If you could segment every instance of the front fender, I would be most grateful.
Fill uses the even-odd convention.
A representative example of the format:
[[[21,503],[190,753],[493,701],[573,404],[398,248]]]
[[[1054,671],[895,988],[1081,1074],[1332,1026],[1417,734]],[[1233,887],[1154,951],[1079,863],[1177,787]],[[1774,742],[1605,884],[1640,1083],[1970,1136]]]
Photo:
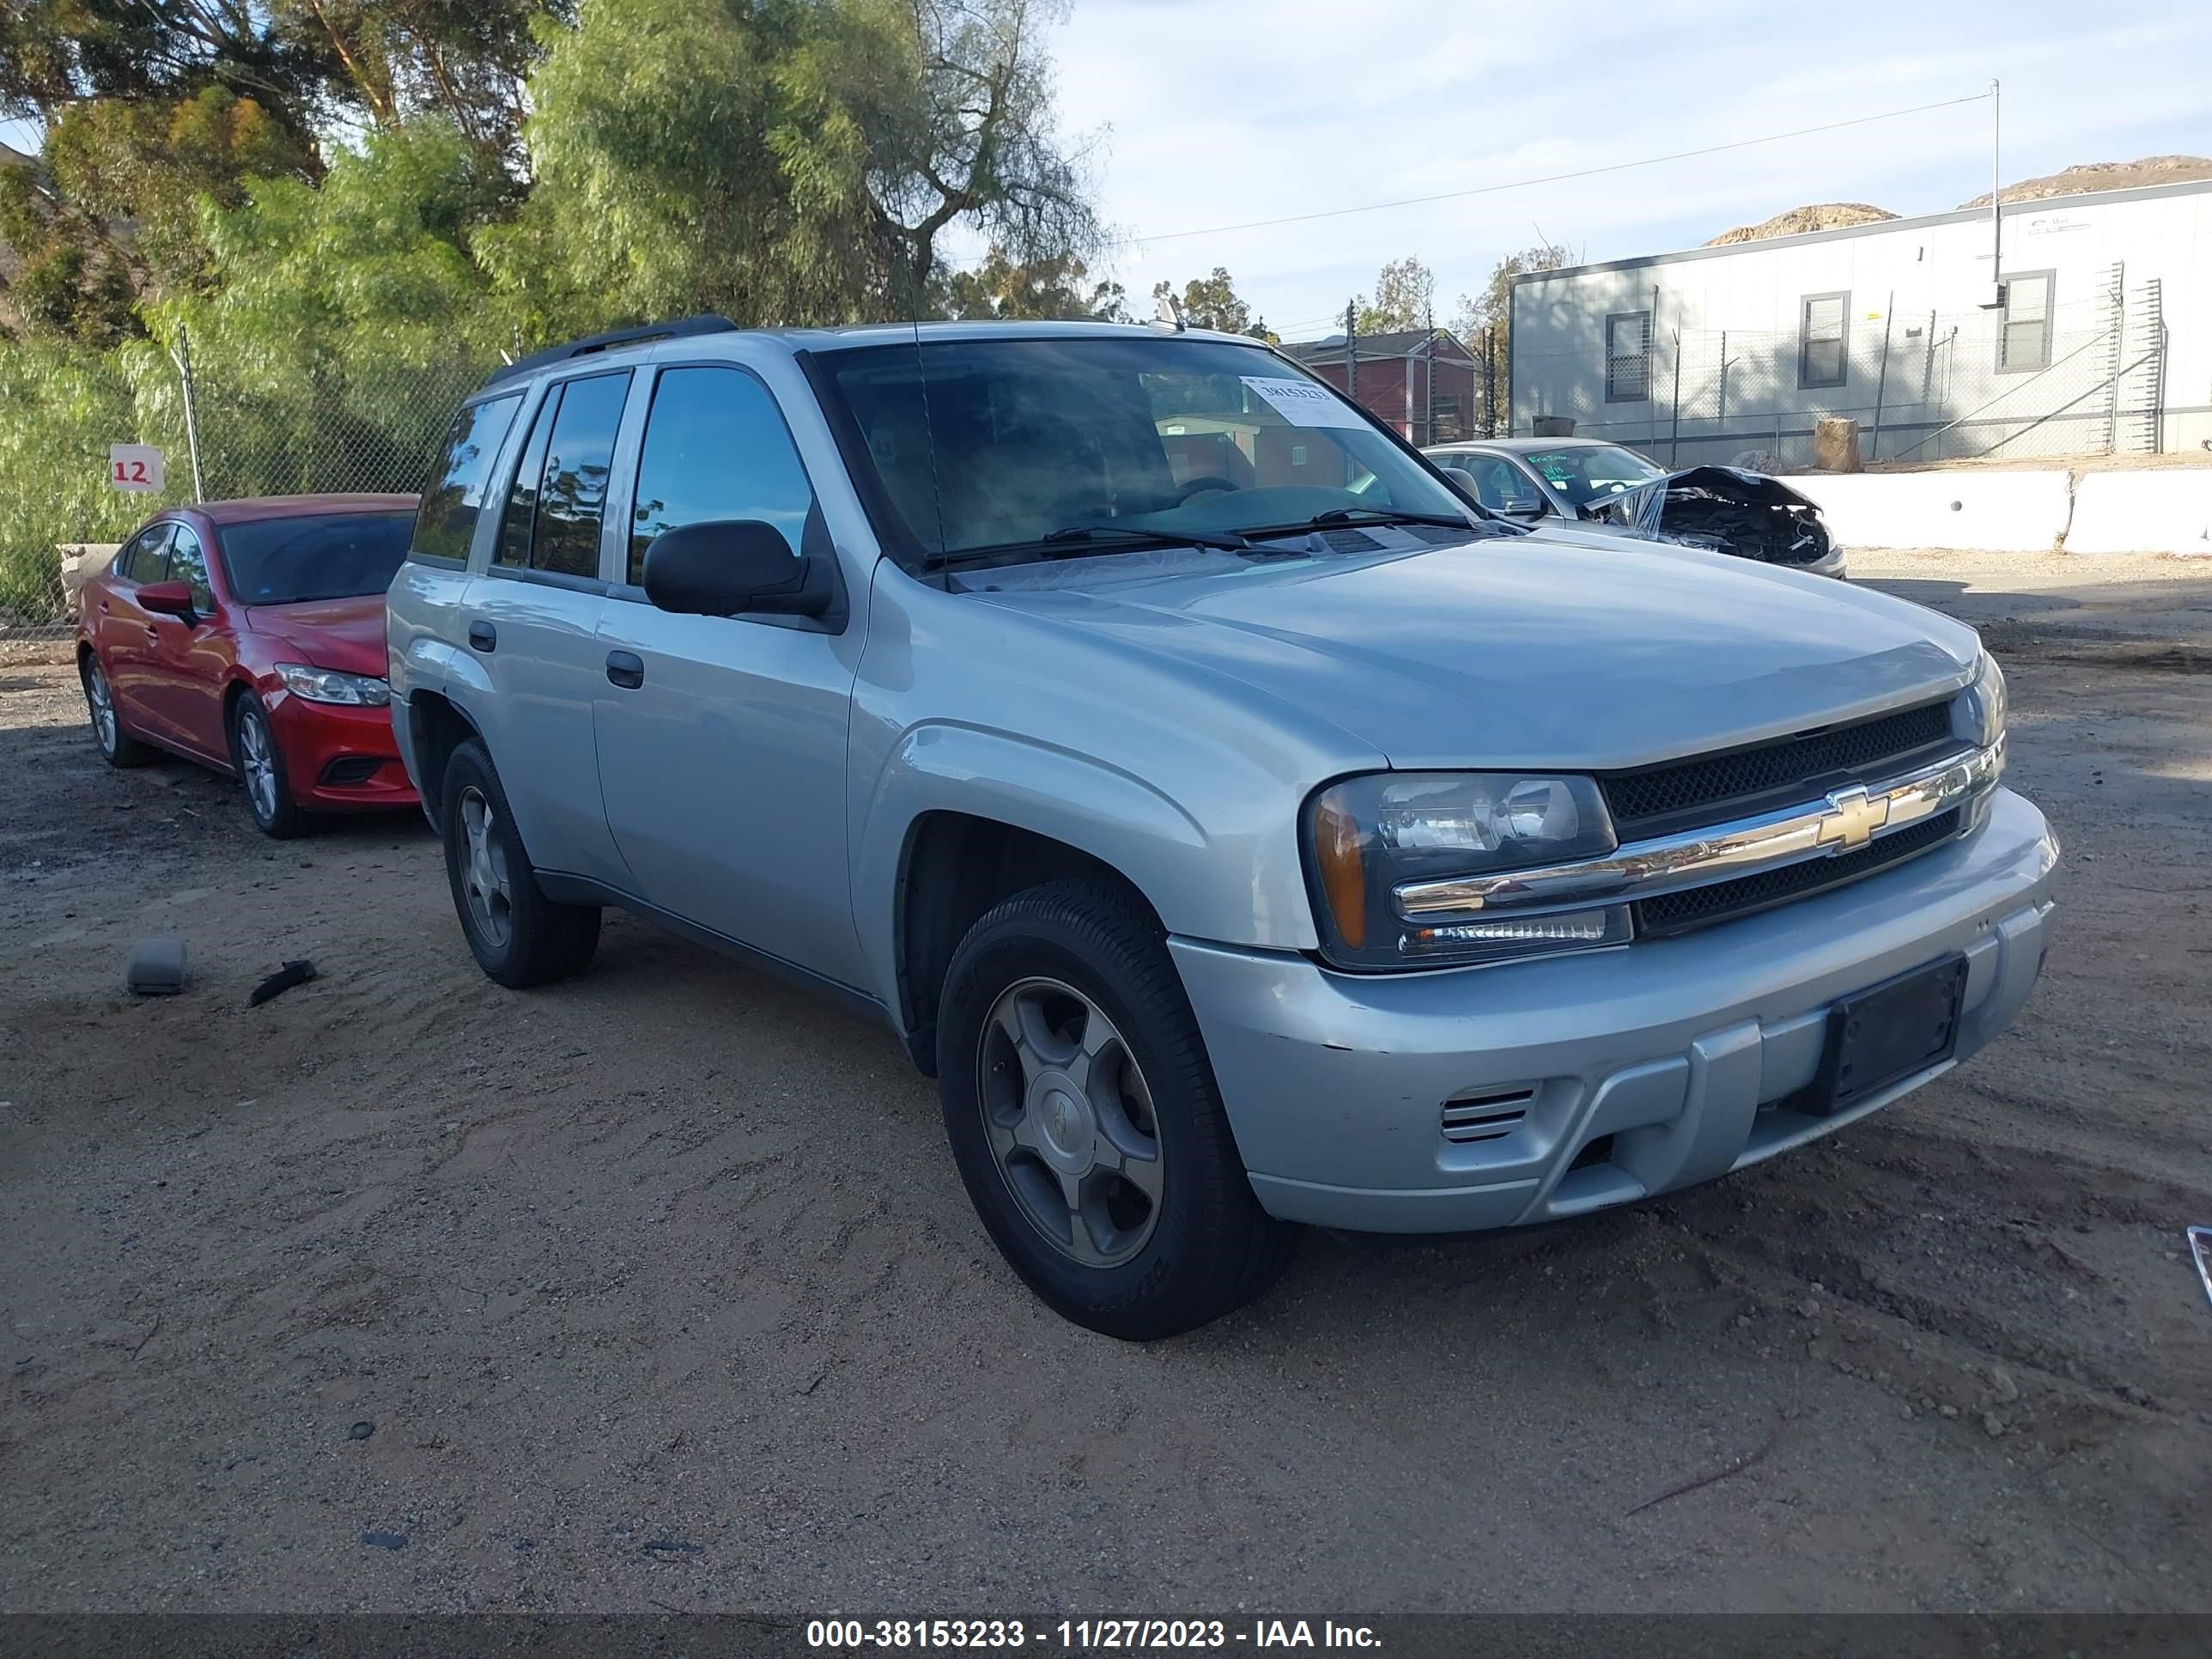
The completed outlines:
[[[1030,738],[963,723],[929,722],[909,729],[892,745],[875,782],[855,844],[854,899],[874,988],[885,1007],[898,1007],[895,916],[902,858],[915,822],[929,813],[945,811],[1001,823],[1071,845],[1115,869],[1142,892],[1170,932],[1205,939],[1249,939],[1255,930],[1291,949],[1316,943],[1302,884],[1284,882],[1281,891],[1255,891],[1252,879],[1224,883],[1224,869],[1265,867],[1247,848],[1232,848],[1208,832],[1188,809],[1154,784],[1111,763]]]

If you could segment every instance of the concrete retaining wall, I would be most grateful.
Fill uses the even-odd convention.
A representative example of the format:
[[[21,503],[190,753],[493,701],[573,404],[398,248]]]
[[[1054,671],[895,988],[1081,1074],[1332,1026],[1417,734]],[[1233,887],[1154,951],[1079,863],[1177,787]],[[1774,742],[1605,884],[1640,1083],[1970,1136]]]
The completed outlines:
[[[2082,474],[2076,487],[2072,522],[2064,544],[2069,553],[2142,553],[2212,555],[2212,468],[2191,467],[2148,471],[2094,471]]]
[[[1790,475],[1785,482],[1819,505],[1832,538],[1845,547],[1913,549],[1958,548],[2009,551],[2049,551],[2067,531],[2071,505],[2067,472],[2035,471],[1973,472],[1954,470],[1917,473]]]

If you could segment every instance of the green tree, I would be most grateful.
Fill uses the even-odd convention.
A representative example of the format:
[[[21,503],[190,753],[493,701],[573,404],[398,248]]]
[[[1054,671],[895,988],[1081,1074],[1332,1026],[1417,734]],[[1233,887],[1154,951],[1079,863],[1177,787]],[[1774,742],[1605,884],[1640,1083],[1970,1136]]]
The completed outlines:
[[[970,225],[1024,262],[1095,252],[1102,234],[1091,203],[1087,149],[1066,149],[1057,137],[1054,78],[1042,36],[1066,11],[1066,0],[846,0],[853,29],[884,43],[866,77],[848,82],[850,106],[867,141],[867,179],[878,249],[895,299],[919,296],[933,276],[937,236],[955,222]]]
[[[166,354],[188,330],[207,487],[216,495],[347,489],[412,489],[455,405],[513,340],[514,325],[468,247],[475,229],[499,209],[507,180],[482,149],[443,120],[427,119],[368,137],[360,151],[339,151],[319,188],[294,178],[255,181],[237,209],[206,208],[201,227],[210,260],[208,286],[142,306],[153,339],[125,345],[121,358],[157,411],[167,414],[177,385]]]
[[[823,323],[872,316],[908,317],[943,307],[948,287],[935,253],[939,237],[955,222],[989,236],[1016,265],[1089,252],[1099,238],[1077,155],[1063,152],[1054,136],[1050,71],[1038,38],[1044,9],[1021,0],[585,0],[574,28],[549,31],[547,57],[529,82],[532,198],[520,220],[479,244],[503,291],[519,297],[546,332],[715,308],[741,322]]]
[[[1231,272],[1217,265],[1206,278],[1188,280],[1179,293],[1165,279],[1156,283],[1152,293],[1156,301],[1174,297],[1186,323],[1192,326],[1250,336],[1275,344],[1279,337],[1267,327],[1263,319],[1255,318],[1249,304],[1237,295]]]
[[[520,116],[520,83],[534,58],[531,19],[568,14],[567,0],[12,0],[0,9],[0,115],[27,118],[50,130],[66,110],[90,101],[172,104],[216,86],[256,102],[312,161],[314,139],[334,124],[389,126],[418,113],[441,113],[471,141],[498,149],[511,139]]]
[[[0,344],[0,476],[8,508],[0,517],[0,620],[40,623],[61,620],[58,544],[119,540],[154,508],[190,498],[189,477],[181,467],[172,467],[167,495],[161,500],[116,491],[107,481],[107,447],[114,441],[137,440],[157,443],[182,456],[182,433],[141,399],[118,354],[52,339]]]
[[[353,106],[371,125],[388,128],[427,113],[441,117],[471,143],[519,161],[524,81],[539,55],[531,25],[538,17],[562,21],[574,15],[569,0],[274,0],[268,9],[272,32],[316,66],[330,103]]]
[[[0,166],[0,243],[12,257],[13,276],[0,276],[0,338],[19,331],[33,337],[58,337],[96,346],[112,344],[133,328],[134,283],[126,252],[95,222],[72,209],[60,194],[42,157]]]
[[[1484,289],[1475,295],[1462,295],[1459,300],[1455,327],[1462,341],[1479,355],[1486,338],[1497,354],[1498,383],[1501,388],[1509,383],[1507,372],[1510,354],[1510,299],[1513,278],[1522,273],[1556,269],[1566,264],[1571,256],[1566,246],[1544,243],[1500,258]]]
[[[1127,321],[1126,298],[1121,284],[1109,281],[1091,282],[1084,260],[1066,252],[1022,264],[1013,262],[1003,248],[993,247],[982,265],[974,270],[955,271],[947,278],[945,310],[958,319],[1021,319]]]
[[[566,0],[276,0],[252,6],[228,0],[18,0],[0,9],[0,114],[30,119],[43,138],[31,167],[0,170],[0,234],[20,267],[9,307],[21,325],[98,343],[134,331],[134,303],[204,279],[206,256],[196,236],[203,197],[234,208],[248,176],[321,177],[323,137],[353,126],[378,131],[426,114],[440,116],[503,165],[517,163],[521,77],[534,55],[528,20],[565,12]]]
[[[1431,317],[1435,285],[1434,274],[1415,256],[1384,264],[1378,274],[1373,302],[1360,301],[1358,315],[1358,331],[1364,335],[1416,330],[1426,325]]]
[[[257,101],[300,146],[310,149],[327,78],[319,56],[277,28],[267,8],[235,0],[15,0],[0,9],[0,116],[29,118],[49,131],[67,110],[97,100],[172,104],[215,85]]]

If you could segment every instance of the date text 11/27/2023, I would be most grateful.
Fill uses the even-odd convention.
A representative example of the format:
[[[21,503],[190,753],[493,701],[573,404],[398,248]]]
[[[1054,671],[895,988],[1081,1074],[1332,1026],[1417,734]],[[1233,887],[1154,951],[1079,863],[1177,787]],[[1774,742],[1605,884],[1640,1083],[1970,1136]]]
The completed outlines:
[[[807,1621],[805,1631],[808,1647],[820,1649],[1042,1649],[1050,1650],[1221,1649],[1229,1647],[1374,1649],[1381,1646],[1380,1636],[1370,1627],[1325,1620],[1260,1619],[1232,1624],[1222,1620],[1108,1619],[1047,1621],[978,1619],[912,1619],[866,1620],[834,1617]]]

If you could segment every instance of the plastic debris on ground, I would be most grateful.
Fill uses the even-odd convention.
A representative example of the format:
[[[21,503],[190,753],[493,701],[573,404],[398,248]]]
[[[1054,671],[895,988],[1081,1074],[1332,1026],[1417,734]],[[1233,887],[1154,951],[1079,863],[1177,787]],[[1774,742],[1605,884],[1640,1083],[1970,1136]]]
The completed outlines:
[[[308,982],[319,976],[312,961],[302,959],[285,962],[278,971],[266,977],[249,996],[249,1006],[258,1006],[270,1000],[293,987]]]
[[[144,995],[169,995],[182,993],[186,982],[186,949],[181,938],[175,936],[155,936],[137,941],[130,953],[125,969],[125,988],[134,994]]]

